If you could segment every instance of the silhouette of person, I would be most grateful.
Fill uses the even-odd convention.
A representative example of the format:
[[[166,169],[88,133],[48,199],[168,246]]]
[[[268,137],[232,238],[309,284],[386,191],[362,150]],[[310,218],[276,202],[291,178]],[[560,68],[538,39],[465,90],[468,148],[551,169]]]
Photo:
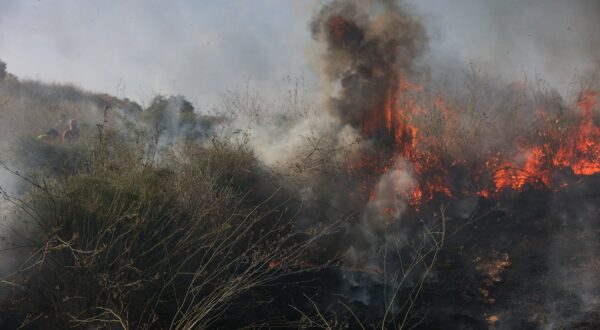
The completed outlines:
[[[79,131],[78,124],[77,120],[73,119],[72,118],[69,122],[69,128],[66,129],[62,134],[62,138],[63,142],[69,142],[75,140],[79,138]]]
[[[69,122],[66,114],[64,113],[63,113],[60,115],[60,119],[54,124],[54,129],[58,132],[62,132],[67,129],[69,128]]]

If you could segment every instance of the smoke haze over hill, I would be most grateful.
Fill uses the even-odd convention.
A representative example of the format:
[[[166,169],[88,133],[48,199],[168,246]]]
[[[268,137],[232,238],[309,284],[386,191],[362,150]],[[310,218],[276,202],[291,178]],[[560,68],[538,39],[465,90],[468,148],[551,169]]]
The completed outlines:
[[[304,74],[312,83],[315,79],[306,52],[312,48],[307,23],[321,1],[257,1],[249,2],[232,0],[206,3],[187,1],[164,2],[158,1],[91,1],[87,2],[61,1],[10,0],[0,2],[0,58],[9,63],[9,70],[20,77],[74,83],[88,89],[129,97],[139,102],[147,102],[156,94],[184,94],[200,107],[207,108],[219,102],[219,92],[242,87],[240,81],[247,76],[256,88],[267,94],[277,89],[283,76]],[[459,71],[471,60],[481,65],[485,70],[509,80],[521,80],[526,73],[531,79],[535,74],[548,79],[562,91],[567,90],[569,78],[576,72],[587,73],[594,70],[598,60],[598,2],[593,0],[562,1],[558,0],[498,1],[461,0],[457,1],[426,0],[422,1],[403,1],[411,11],[421,17],[431,40],[423,60],[442,76],[450,70]]]

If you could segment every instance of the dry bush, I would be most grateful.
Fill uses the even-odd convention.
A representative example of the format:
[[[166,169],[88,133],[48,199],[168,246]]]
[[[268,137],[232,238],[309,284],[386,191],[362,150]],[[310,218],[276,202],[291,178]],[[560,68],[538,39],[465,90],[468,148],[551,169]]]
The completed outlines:
[[[245,320],[239,314],[240,298],[285,276],[319,267],[306,263],[310,246],[331,231],[331,227],[299,230],[295,227],[293,212],[287,210],[285,203],[274,203],[277,191],[257,204],[249,196],[256,169],[255,159],[246,147],[215,141],[209,146],[187,143],[177,150],[153,149],[160,155],[151,162],[143,161],[144,146],[132,151],[118,137],[100,127],[100,139],[90,154],[83,156],[89,164],[86,168],[42,180],[16,173],[31,184],[30,192],[21,198],[3,194],[18,211],[17,219],[31,223],[31,229],[22,235],[27,238],[28,258],[14,273],[4,278],[2,283],[11,287],[13,311],[25,318],[25,324],[41,327],[172,328],[177,329],[204,328],[225,322],[243,325]]]
[[[418,310],[419,297],[426,283],[430,278],[438,262],[438,256],[442,250],[449,236],[453,236],[457,232],[447,230],[447,219],[443,207],[440,213],[430,219],[431,223],[422,222],[422,227],[418,229],[408,242],[403,234],[392,227],[388,227],[379,248],[382,268],[376,267],[372,269],[365,268],[358,271],[371,278],[370,283],[381,283],[381,303],[376,305],[376,308],[368,307],[369,312],[365,313],[364,306],[354,298],[341,296],[337,297],[337,302],[324,306],[313,298],[305,295],[309,308],[293,307],[300,315],[297,326],[304,329],[345,329],[349,328],[372,329],[400,329],[415,328],[428,316],[426,311]],[[358,270],[345,268],[350,275]],[[379,292],[372,295],[378,296]]]

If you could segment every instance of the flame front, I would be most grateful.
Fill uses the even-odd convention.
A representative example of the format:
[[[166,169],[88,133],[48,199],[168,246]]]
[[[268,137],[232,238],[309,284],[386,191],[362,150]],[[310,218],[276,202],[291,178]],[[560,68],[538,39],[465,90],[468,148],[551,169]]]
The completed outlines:
[[[417,209],[428,200],[470,196],[492,198],[507,192],[528,189],[563,189],[571,179],[600,173],[600,130],[595,121],[597,95],[592,89],[584,90],[571,107],[559,100],[560,110],[544,109],[549,105],[535,102],[546,95],[529,95],[526,83],[511,84],[497,106],[493,104],[497,99],[476,96],[477,86],[456,98],[445,98],[445,92],[432,88],[428,78],[423,85],[415,82],[420,76],[413,63],[421,52],[426,38],[421,25],[413,20],[397,6],[387,4],[387,11],[361,15],[364,7],[342,2],[324,8],[313,23],[313,35],[316,40],[325,42],[324,77],[340,89],[330,99],[329,111],[342,123],[359,131],[364,139],[369,141],[369,147],[362,149],[346,169],[357,180],[365,201],[382,207],[381,213],[396,213],[393,201],[405,202]],[[383,178],[390,180],[395,175],[386,175],[391,171],[409,171],[414,180],[407,184],[379,184]],[[519,108],[520,98],[525,99],[529,107]]]
[[[459,153],[448,152],[447,146],[457,143],[451,133],[461,115],[445,104],[441,97],[436,97],[430,109],[439,114],[442,121],[442,129],[429,135],[421,134],[421,130],[434,129],[417,121],[425,108],[416,101],[423,88],[415,84],[411,84],[400,78],[396,89],[387,91],[386,98],[381,107],[369,110],[363,121],[362,132],[365,137],[380,140],[384,144],[391,142],[391,151],[383,147],[376,154],[364,154],[356,168],[372,172],[371,187],[375,186],[373,178],[386,173],[393,166],[397,158],[412,164],[418,183],[412,187],[395,191],[398,199],[403,199],[418,210],[420,204],[437,196],[453,196],[476,195],[486,198],[508,191],[545,188],[558,189],[564,188],[567,184],[561,181],[559,173],[574,176],[587,176],[600,173],[600,129],[594,122],[594,113],[597,103],[597,94],[591,90],[584,91],[570,114],[572,125],[557,131],[548,126],[532,138],[523,133],[514,149],[509,148],[486,155],[479,155],[468,161]],[[452,185],[449,173],[451,168],[470,169],[469,188],[458,188]],[[538,116],[540,122],[550,121],[542,110]],[[372,190],[369,194],[371,201],[377,194]]]

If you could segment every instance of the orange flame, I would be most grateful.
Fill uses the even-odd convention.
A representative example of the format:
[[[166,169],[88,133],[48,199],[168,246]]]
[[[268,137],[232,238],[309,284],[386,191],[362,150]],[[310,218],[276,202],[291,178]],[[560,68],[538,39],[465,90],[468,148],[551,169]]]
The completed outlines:
[[[368,194],[372,201],[375,197],[373,188],[378,176],[385,174],[395,158],[399,156],[413,165],[417,183],[407,191],[397,191],[398,197],[418,209],[423,202],[442,196],[476,195],[482,198],[490,198],[505,191],[517,191],[527,188],[545,188],[561,189],[569,185],[564,182],[557,182],[557,172],[569,171],[573,176],[586,176],[600,173],[600,129],[594,122],[594,111],[597,105],[597,94],[591,90],[584,91],[575,105],[579,112],[573,114],[575,120],[565,129],[558,120],[552,121],[543,111],[539,111],[540,121],[550,123],[547,127],[535,135],[522,137],[515,151],[496,152],[487,157],[481,158],[481,166],[468,162],[463,154],[444,152],[445,146],[453,142],[453,132],[460,121],[460,115],[451,107],[446,105],[439,94],[430,103],[431,113],[424,113],[422,105],[413,98],[424,90],[421,85],[410,83],[401,76],[395,86],[387,91],[380,107],[368,110],[363,118],[362,129],[363,135],[368,138],[383,137],[384,143],[393,143],[392,151],[381,151],[376,154],[365,155],[358,168],[371,173]],[[471,168],[472,187],[455,189],[449,184],[448,171],[451,167]],[[436,111],[442,124],[437,130],[419,123],[416,118],[431,115]]]

